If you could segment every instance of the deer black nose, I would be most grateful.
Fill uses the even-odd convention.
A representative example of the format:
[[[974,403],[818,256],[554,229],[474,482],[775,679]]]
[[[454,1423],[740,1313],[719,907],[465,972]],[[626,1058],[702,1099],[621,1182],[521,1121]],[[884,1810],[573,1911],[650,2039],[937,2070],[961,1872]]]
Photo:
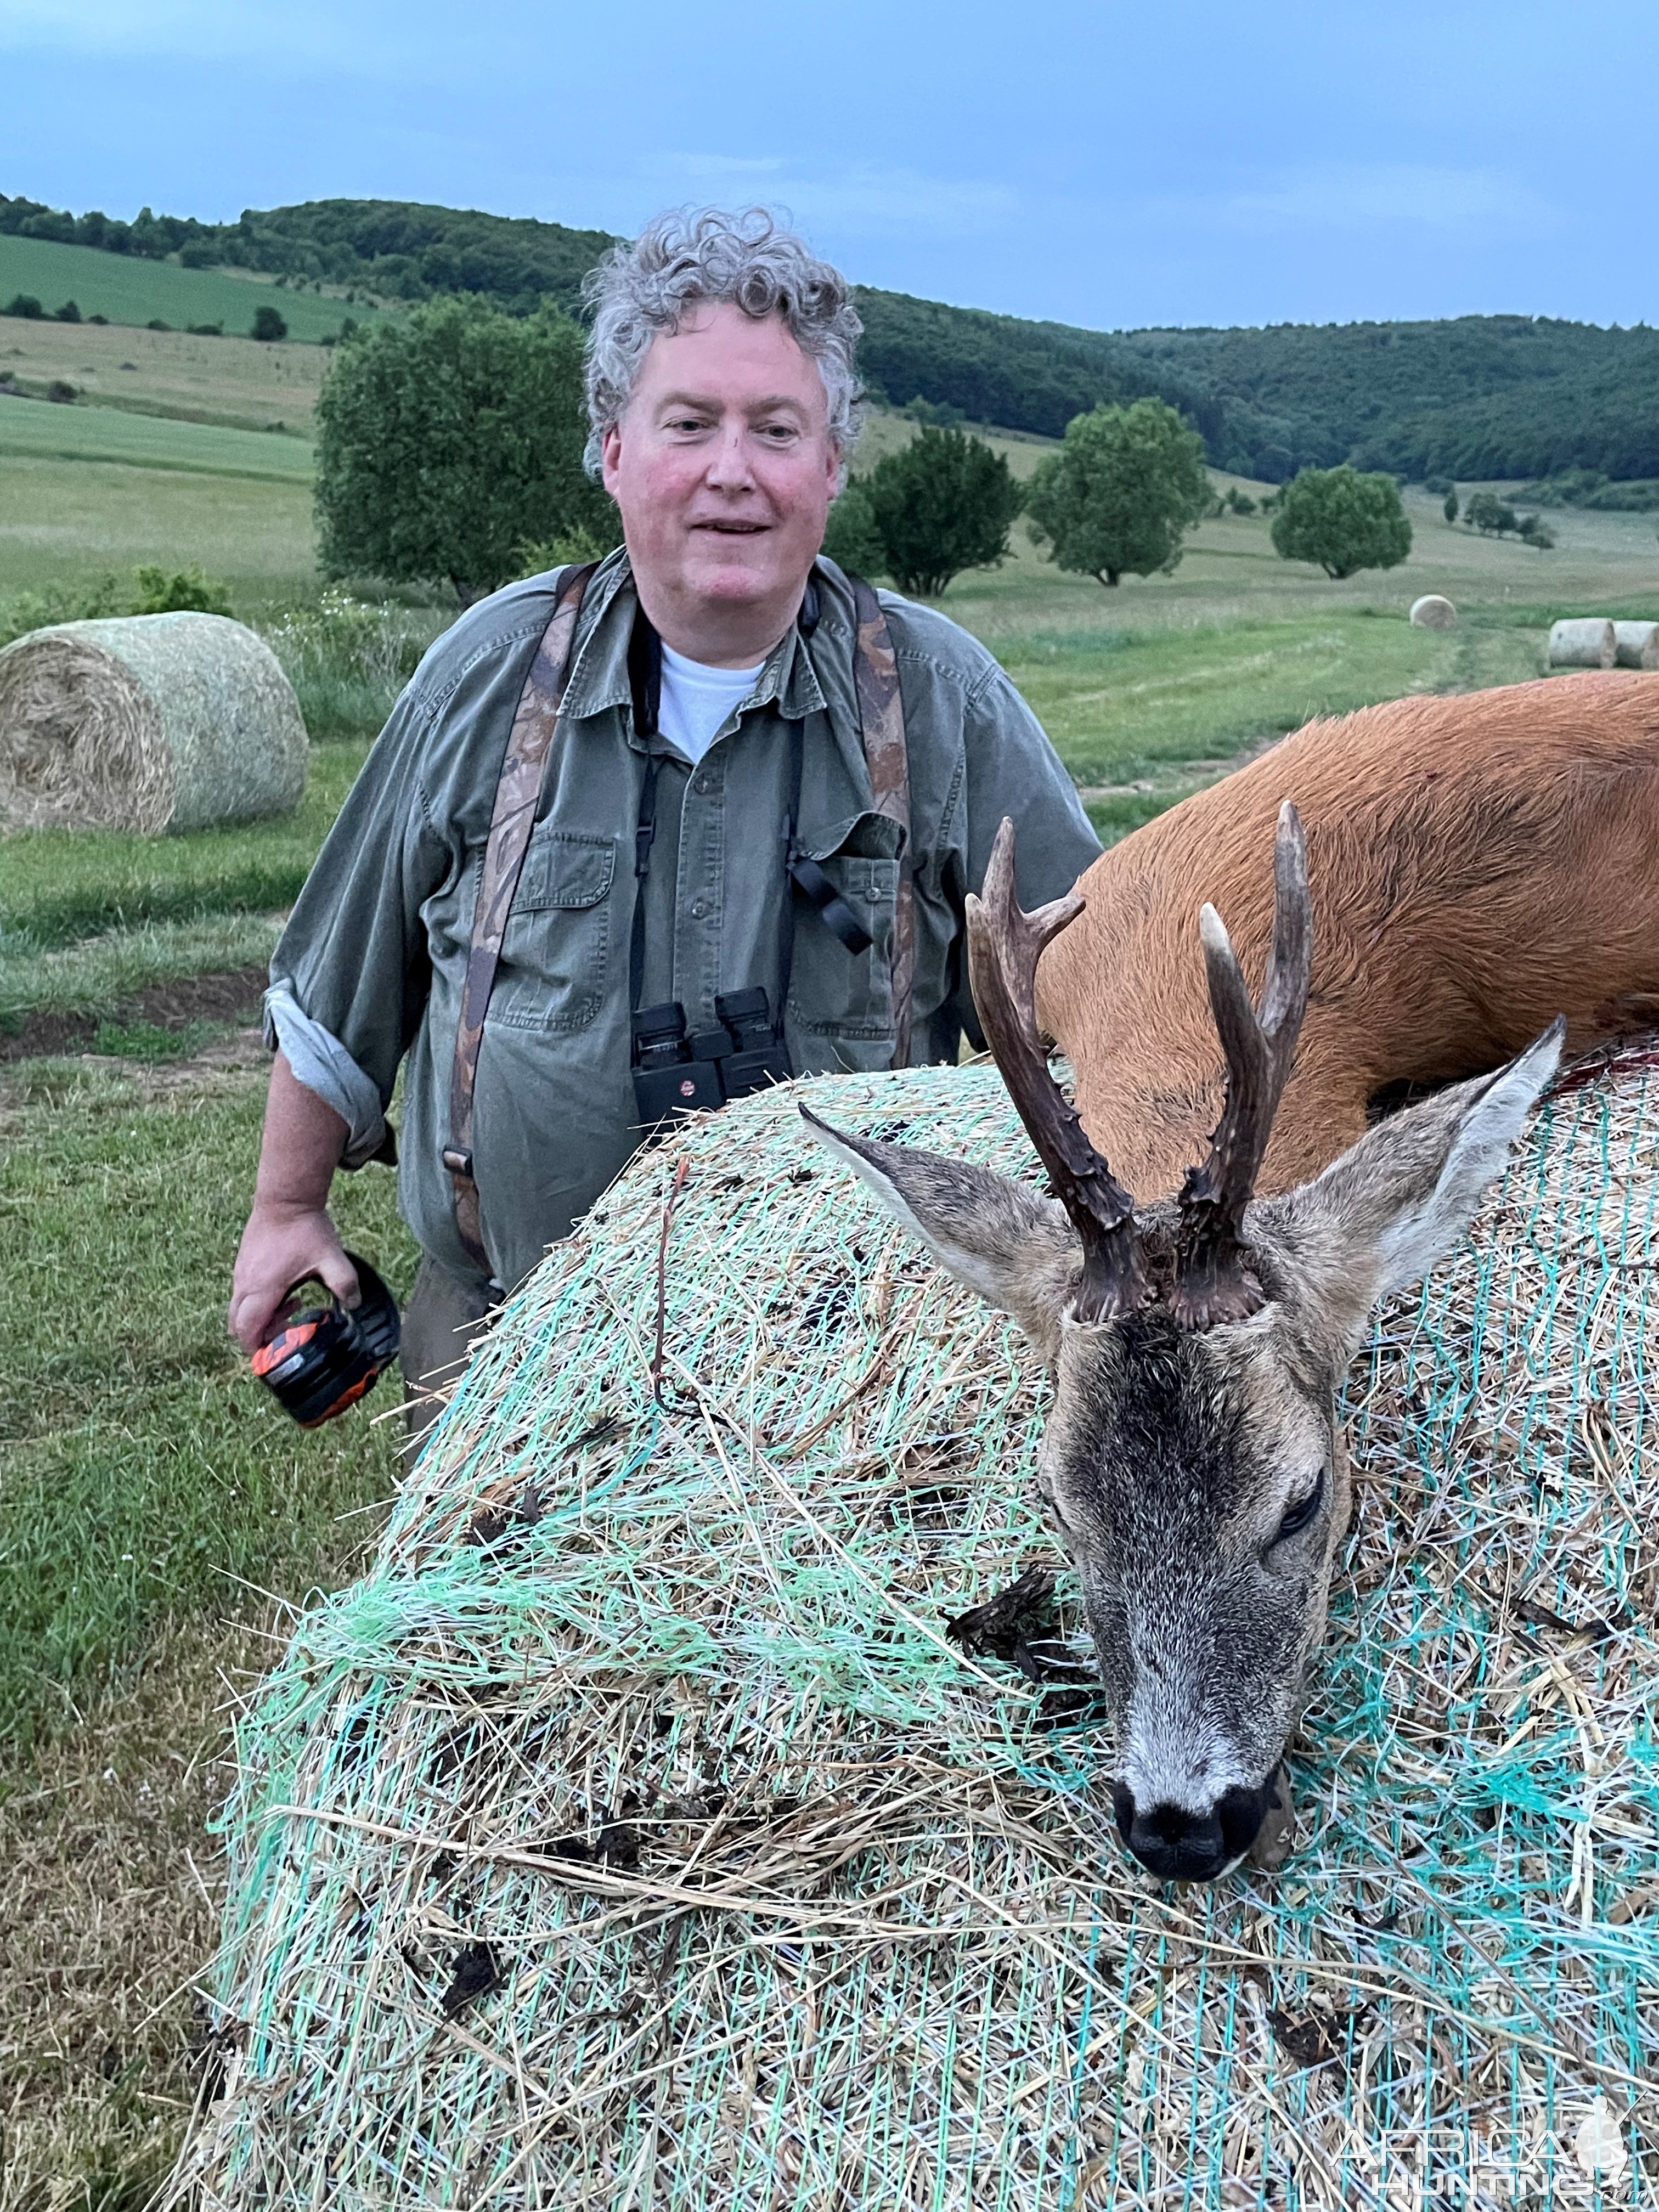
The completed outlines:
[[[1144,1811],[1137,1808],[1131,1790],[1121,1782],[1114,1785],[1114,1807],[1119,1830],[1129,1850],[1158,1878],[1167,1881],[1210,1881],[1248,1851],[1261,1827],[1267,1808],[1267,1788],[1231,1787],[1206,1813],[1163,1802]]]

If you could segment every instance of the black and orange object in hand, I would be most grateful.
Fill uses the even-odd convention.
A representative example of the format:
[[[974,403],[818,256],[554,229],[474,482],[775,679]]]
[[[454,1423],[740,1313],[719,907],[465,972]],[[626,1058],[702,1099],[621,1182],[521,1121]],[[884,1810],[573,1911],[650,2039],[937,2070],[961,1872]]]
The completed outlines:
[[[313,1428],[345,1412],[368,1393],[399,1349],[400,1323],[396,1301],[375,1270],[358,1255],[347,1253],[358,1276],[362,1297],[358,1307],[349,1310],[331,1297],[329,1305],[296,1308],[292,1301],[311,1277],[290,1285],[270,1330],[252,1356],[252,1366],[290,1416],[304,1428]]]

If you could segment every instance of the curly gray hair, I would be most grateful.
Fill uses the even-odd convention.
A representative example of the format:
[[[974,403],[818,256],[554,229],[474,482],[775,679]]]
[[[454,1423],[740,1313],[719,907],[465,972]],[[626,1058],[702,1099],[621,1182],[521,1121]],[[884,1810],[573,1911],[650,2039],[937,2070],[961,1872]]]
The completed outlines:
[[[846,279],[763,208],[752,207],[733,214],[714,209],[672,210],[654,219],[633,244],[615,247],[584,280],[583,298],[593,313],[586,354],[586,389],[592,428],[584,455],[590,474],[599,474],[602,439],[625,408],[646,354],[657,334],[675,331],[687,310],[699,302],[732,303],[757,319],[776,313],[821,373],[828,404],[830,432],[846,463],[862,420],[854,352],[862,328]]]

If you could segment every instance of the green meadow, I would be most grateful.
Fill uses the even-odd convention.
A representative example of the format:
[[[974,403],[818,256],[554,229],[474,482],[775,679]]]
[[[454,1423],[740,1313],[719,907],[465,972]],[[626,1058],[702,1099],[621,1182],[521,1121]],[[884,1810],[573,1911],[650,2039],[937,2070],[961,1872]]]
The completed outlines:
[[[141,326],[156,319],[181,331],[193,325],[222,325],[226,336],[246,336],[258,306],[274,305],[288,324],[289,342],[315,342],[338,333],[348,314],[363,322],[377,312],[367,307],[348,307],[339,299],[272,284],[268,279],[211,269],[199,270],[82,246],[11,235],[0,235],[0,306],[19,293],[39,300],[47,316],[71,300],[85,317],[100,313],[112,324]]]
[[[0,1878],[18,1905],[0,1924],[10,2032],[0,2043],[0,2212],[134,2212],[165,2167],[191,2100],[189,1978],[210,1947],[220,1870],[203,1820],[224,1787],[225,1717],[295,1603],[346,1577],[396,1478],[391,1385],[346,1421],[305,1436],[276,1412],[223,1333],[223,1302],[256,1163],[265,1060],[252,1020],[276,931],[402,676],[454,605],[402,592],[376,612],[341,617],[319,601],[307,438],[317,378],[283,347],[0,320],[0,365],[27,383],[63,374],[86,395],[74,405],[0,397],[0,596],[72,594],[140,563],[202,563],[274,641],[295,678],[314,738],[307,795],[290,819],[161,839],[38,832],[0,843],[0,1282],[9,1317],[0,1443],[0,1540],[14,1595],[0,1612]],[[1650,517],[1563,514],[1552,554],[1448,528],[1435,501],[1411,495],[1416,545],[1402,569],[1336,584],[1277,559],[1260,515],[1205,521],[1174,574],[1104,588],[1054,571],[1017,527],[1009,560],[953,582],[942,605],[997,653],[1048,728],[1104,838],[1118,836],[1309,718],[1411,692],[1461,691],[1540,674],[1548,621],[1571,611],[1659,614],[1659,545]],[[246,321],[264,298],[314,335],[339,303],[80,249],[0,239],[0,300],[16,289],[136,319]],[[341,1225],[404,1291],[415,1262],[385,1169],[341,1179]],[[1446,591],[1462,614],[1451,633],[1412,629],[1406,609],[1425,590]],[[907,422],[878,416],[861,459],[911,434]],[[1022,475],[1046,449],[1021,437],[997,441]]]

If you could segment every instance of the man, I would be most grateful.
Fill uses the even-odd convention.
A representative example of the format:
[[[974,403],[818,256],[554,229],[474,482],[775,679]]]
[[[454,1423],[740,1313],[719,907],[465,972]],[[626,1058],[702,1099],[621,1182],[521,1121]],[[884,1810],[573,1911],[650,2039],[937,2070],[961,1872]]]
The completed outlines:
[[[649,1117],[634,1081],[633,1015],[678,1003],[689,1033],[718,1032],[716,997],[761,988],[797,1074],[954,1059],[972,1013],[965,981],[963,910],[1004,814],[1014,817],[1025,904],[1060,895],[1099,851],[1073,787],[1034,719],[990,653],[939,613],[853,585],[817,552],[858,425],[853,349],[860,327],[843,279],[763,213],[663,216],[590,278],[589,456],[621,511],[626,544],[584,580],[566,570],[508,587],[466,613],[433,647],[399,700],[319,855],[273,959],[266,1018],[276,1054],[254,1205],[236,1262],[229,1325],[246,1348],[258,1345],[289,1284],[313,1272],[349,1305],[358,1285],[325,1208],[334,1171],[388,1154],[386,1109],[407,1054],[398,1199],[425,1256],[404,1319],[403,1363],[410,1391],[456,1365],[479,1318],[571,1225],[630,1156]],[[499,782],[526,773],[522,861],[508,851],[510,804],[491,836]],[[880,755],[870,750],[884,669],[902,735]]]

